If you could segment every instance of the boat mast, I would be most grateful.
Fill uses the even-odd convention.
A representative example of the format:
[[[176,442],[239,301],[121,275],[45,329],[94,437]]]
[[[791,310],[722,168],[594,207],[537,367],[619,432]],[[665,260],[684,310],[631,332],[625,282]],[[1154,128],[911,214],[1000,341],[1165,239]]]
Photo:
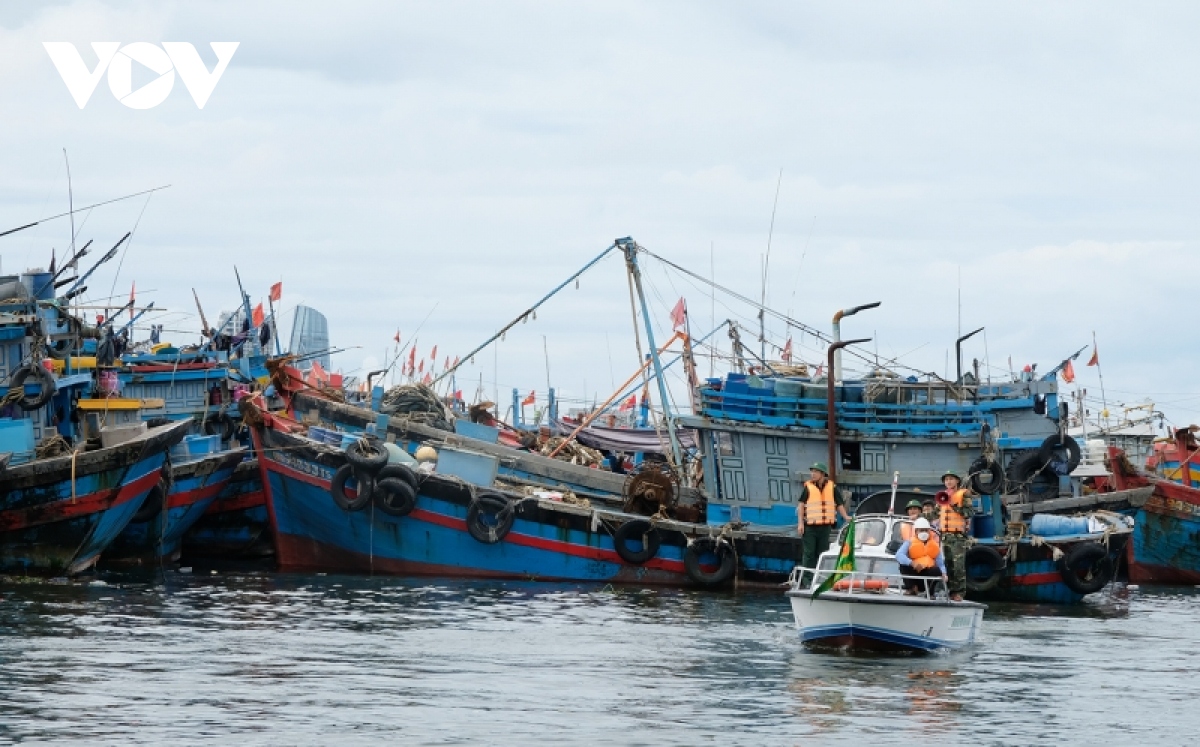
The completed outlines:
[[[665,379],[661,363],[653,337],[653,332],[643,291],[640,272],[636,255],[640,248],[630,236],[614,242],[624,253],[628,271],[633,281],[640,304],[648,345],[660,395],[660,399],[670,443],[672,455],[676,466],[686,484],[686,475],[683,469],[682,452],[671,413]]]

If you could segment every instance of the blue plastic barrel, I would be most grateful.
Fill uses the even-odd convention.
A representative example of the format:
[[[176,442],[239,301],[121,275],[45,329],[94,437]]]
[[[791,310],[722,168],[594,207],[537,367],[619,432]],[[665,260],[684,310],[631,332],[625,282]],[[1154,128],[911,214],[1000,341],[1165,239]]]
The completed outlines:
[[[1088,519],[1084,517],[1072,517],[1047,514],[1034,514],[1030,521],[1030,530],[1031,534],[1047,537],[1088,534]]]

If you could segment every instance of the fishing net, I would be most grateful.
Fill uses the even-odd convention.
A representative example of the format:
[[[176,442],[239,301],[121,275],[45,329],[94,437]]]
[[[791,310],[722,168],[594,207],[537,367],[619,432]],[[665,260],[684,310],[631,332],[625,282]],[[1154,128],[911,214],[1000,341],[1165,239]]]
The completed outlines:
[[[398,416],[442,430],[453,431],[453,415],[430,386],[419,384],[393,386],[385,392],[381,402],[380,411],[385,414]]]

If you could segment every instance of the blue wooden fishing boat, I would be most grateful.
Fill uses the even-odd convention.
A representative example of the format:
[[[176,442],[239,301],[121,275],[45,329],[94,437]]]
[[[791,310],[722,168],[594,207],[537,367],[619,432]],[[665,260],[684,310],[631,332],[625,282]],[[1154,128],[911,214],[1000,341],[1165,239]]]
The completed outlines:
[[[86,418],[84,403],[91,402],[97,376],[103,376],[90,361],[74,357],[87,326],[69,314],[54,299],[54,274],[31,272],[19,278],[0,278],[0,377],[4,382],[0,414],[0,451],[5,452],[0,487],[0,571],[15,573],[76,574],[89,568],[125,527],[158,480],[168,450],[183,438],[187,425],[133,426]]]
[[[257,459],[248,458],[237,465],[232,475],[219,494],[199,519],[183,537],[182,555],[189,561],[264,561],[274,556],[274,548],[266,500]]]

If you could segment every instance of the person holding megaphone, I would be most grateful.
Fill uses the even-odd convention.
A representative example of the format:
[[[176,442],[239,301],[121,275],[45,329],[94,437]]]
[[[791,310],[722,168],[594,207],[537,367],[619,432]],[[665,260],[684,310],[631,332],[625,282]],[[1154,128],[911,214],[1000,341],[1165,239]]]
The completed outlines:
[[[961,601],[966,591],[966,555],[968,543],[968,531],[969,521],[974,512],[969,490],[961,487],[961,478],[951,469],[942,474],[943,491],[939,491],[935,497],[940,510],[939,527],[941,534],[941,544],[944,552],[948,578],[948,592],[952,601]]]

